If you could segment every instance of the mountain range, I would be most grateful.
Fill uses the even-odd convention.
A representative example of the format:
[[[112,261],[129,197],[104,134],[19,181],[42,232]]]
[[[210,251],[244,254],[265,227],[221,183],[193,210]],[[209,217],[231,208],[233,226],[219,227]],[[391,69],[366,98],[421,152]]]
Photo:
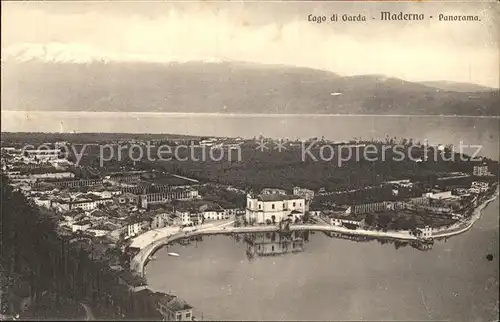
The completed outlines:
[[[86,53],[75,58],[73,52],[42,47],[20,47],[2,53],[2,66],[1,101],[3,110],[54,111],[171,112],[234,113],[380,114],[429,115],[456,115],[499,116],[499,91],[478,85],[447,82],[431,82],[419,83],[378,75],[341,76],[331,72],[307,68],[277,65],[264,65],[215,59],[199,59],[195,57],[182,61],[150,62],[146,60],[129,62],[130,56],[121,60],[111,54],[105,55],[83,50],[77,51]]]

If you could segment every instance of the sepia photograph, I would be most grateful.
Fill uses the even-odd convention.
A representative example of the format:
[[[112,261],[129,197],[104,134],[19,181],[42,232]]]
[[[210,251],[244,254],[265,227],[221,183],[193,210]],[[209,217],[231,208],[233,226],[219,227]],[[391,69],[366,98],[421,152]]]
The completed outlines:
[[[500,49],[500,1],[232,1],[128,1],[1,1],[1,155],[0,320],[272,321],[444,321],[489,322],[499,320],[499,301]]]

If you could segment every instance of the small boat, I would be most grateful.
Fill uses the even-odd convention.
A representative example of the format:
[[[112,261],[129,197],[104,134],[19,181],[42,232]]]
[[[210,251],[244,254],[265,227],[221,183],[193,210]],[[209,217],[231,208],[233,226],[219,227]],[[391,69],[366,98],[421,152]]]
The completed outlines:
[[[179,254],[174,252],[171,252],[167,254],[170,256],[179,257],[180,255]]]

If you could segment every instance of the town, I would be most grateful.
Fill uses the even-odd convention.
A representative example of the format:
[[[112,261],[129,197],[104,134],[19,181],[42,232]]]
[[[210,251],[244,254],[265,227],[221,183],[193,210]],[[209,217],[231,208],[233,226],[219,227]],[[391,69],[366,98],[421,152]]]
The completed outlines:
[[[499,321],[499,190],[500,159],[498,35],[492,27],[500,12],[490,3],[428,5],[422,2],[390,1],[384,2],[292,1],[2,1],[0,183],[0,320],[161,321]]]
[[[185,240],[201,234],[224,234],[255,233],[245,235],[249,256],[277,254],[304,249],[301,237],[304,231],[322,231],[347,237],[375,237],[417,241],[423,250],[435,240],[463,232],[473,224],[476,209],[496,192],[497,180],[486,164],[474,164],[469,172],[450,172],[432,177],[394,180],[335,191],[320,187],[313,189],[296,186],[291,189],[283,187],[269,187],[257,190],[194,178],[188,174],[182,175],[155,167],[139,170],[124,163],[120,164],[119,171],[102,168],[92,173],[92,167],[76,164],[70,158],[62,157],[61,144],[47,143],[52,149],[24,149],[20,146],[2,146],[2,171],[13,191],[23,194],[41,214],[54,222],[58,235],[75,249],[84,250],[94,262],[104,263],[117,283],[139,300],[142,306],[141,315],[163,320],[194,321],[192,305],[174,295],[149,290],[143,273],[146,263],[157,249],[176,240]],[[28,307],[32,297],[22,281],[17,281],[19,302],[10,309],[22,315],[29,311]],[[295,237],[280,237],[278,244],[270,243],[262,233],[269,232],[290,233]],[[116,305],[112,317],[124,317],[125,308]],[[201,145],[220,146],[216,139],[201,140]],[[235,139],[231,144],[242,145],[241,139]],[[285,249],[283,243],[292,245]],[[93,307],[89,311],[101,311]]]

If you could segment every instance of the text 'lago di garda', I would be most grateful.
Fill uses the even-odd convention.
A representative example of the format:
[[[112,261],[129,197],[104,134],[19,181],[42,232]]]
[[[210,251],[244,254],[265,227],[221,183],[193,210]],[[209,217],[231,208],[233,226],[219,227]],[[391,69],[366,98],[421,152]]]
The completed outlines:
[[[371,17],[371,20],[392,21],[423,21],[423,20],[436,18],[437,21],[453,22],[456,21],[482,21],[478,15],[451,15],[443,13],[436,14],[435,16],[431,15],[426,15],[422,13],[412,13],[396,12],[382,11],[379,15]],[[368,18],[362,14],[339,14],[335,13],[328,16],[326,15],[319,15],[309,14],[307,20],[308,22],[312,22],[320,24],[322,23],[339,22],[366,22]]]

